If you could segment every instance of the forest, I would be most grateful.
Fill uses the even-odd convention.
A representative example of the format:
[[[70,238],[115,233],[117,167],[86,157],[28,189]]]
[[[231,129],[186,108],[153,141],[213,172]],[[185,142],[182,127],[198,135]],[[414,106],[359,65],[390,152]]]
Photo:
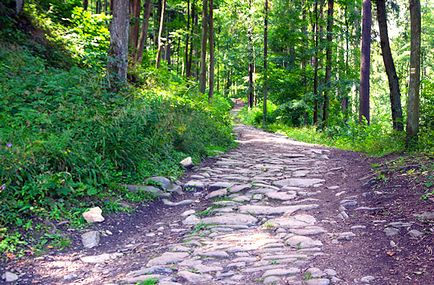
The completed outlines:
[[[63,224],[79,229],[87,227],[82,212],[97,205],[106,213],[132,213],[137,204],[150,202],[156,198],[152,193],[129,190],[125,185],[143,184],[151,176],[163,176],[175,181],[187,171],[179,162],[190,156],[196,166],[205,158],[220,155],[238,146],[233,130],[234,124],[245,124],[300,141],[363,153],[370,157],[398,156],[423,158],[426,198],[433,196],[434,110],[434,2],[429,0],[99,0],[1,0],[0,8],[0,253],[7,259],[70,246],[71,242],[62,229]],[[235,123],[229,111],[240,102],[244,102]]]

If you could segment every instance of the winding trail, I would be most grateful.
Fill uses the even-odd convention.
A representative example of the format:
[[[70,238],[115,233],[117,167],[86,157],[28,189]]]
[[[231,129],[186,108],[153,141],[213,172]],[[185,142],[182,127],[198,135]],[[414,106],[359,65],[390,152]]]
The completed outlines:
[[[181,181],[183,192],[170,198],[173,202],[158,202],[144,211],[140,211],[130,217],[111,222],[110,235],[104,235],[100,247],[83,251],[78,245],[72,252],[42,257],[33,264],[32,277],[27,280],[29,284],[134,284],[151,279],[158,279],[160,285],[191,284],[282,284],[315,285],[342,284],[387,284],[377,281],[382,269],[381,259],[374,262],[366,253],[367,247],[381,248],[377,241],[366,237],[367,228],[372,227],[373,223],[351,219],[352,213],[371,213],[379,209],[367,207],[360,199],[363,195],[360,177],[365,176],[368,168],[360,155],[297,142],[280,135],[268,133],[251,127],[236,125],[235,130],[239,145],[236,149],[194,168]],[[109,232],[104,225],[99,225],[99,232]]]

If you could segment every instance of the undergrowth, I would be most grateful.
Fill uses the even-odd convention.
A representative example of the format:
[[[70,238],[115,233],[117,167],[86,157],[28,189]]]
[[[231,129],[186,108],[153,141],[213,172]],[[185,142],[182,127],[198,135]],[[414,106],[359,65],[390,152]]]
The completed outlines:
[[[121,185],[135,183],[144,183],[147,177],[158,175],[177,177],[184,173],[179,161],[189,156],[196,162],[205,157],[228,149],[233,146],[231,122],[228,112],[231,107],[230,101],[217,94],[210,105],[205,95],[199,94],[196,86],[166,69],[157,70],[150,68],[137,72],[137,82],[116,93],[110,92],[102,69],[104,65],[102,55],[106,53],[108,39],[104,38],[95,42],[92,30],[73,28],[91,21],[101,21],[102,27],[106,18],[94,19],[81,10],[73,11],[73,17],[63,29],[63,39],[79,50],[60,51],[56,46],[56,40],[47,39],[53,46],[37,44],[22,31],[13,29],[13,25],[0,32],[0,253],[12,258],[15,254],[31,254],[50,247],[62,248],[68,246],[69,240],[61,231],[68,227],[81,227],[85,224],[81,214],[87,209],[94,206],[101,206],[104,212],[133,211],[123,202],[134,203],[152,200],[153,196],[142,192],[132,193]],[[53,30],[60,25],[41,14],[31,20],[45,23],[42,28]],[[47,59],[47,51],[52,50],[64,55],[55,58]],[[58,40],[61,35],[53,32],[51,36]],[[31,10],[28,15],[35,16],[35,12]],[[77,35],[78,30],[85,32]]]

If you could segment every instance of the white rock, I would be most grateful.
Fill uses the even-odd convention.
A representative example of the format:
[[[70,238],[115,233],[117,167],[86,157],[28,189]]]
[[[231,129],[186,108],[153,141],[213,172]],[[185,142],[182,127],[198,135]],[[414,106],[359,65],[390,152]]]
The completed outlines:
[[[180,215],[183,217],[186,217],[196,213],[196,211],[194,210],[188,210],[184,212]]]
[[[208,282],[206,281],[211,281],[212,279],[213,278],[209,275],[207,274],[198,274],[187,271],[180,271],[179,273],[178,271],[178,276],[182,277],[184,279],[189,283],[187,284],[203,284]]]
[[[251,225],[255,224],[258,220],[254,217],[250,215],[241,214],[229,213],[221,216],[207,217],[202,219],[202,222],[206,224],[213,224],[232,225]]]
[[[3,279],[7,282],[14,282],[18,280],[19,278],[17,274],[16,274],[8,271],[4,273],[2,277],[3,277]]]
[[[103,263],[107,261],[115,259],[122,256],[124,254],[120,253],[106,254],[108,253],[94,256],[88,256],[82,257],[80,258],[82,262],[87,263],[95,264],[96,263]]]
[[[166,252],[161,255],[161,256],[151,259],[147,264],[148,267],[152,266],[161,265],[172,264],[177,263],[185,259],[189,254],[185,252]]]
[[[191,215],[189,216],[185,219],[184,219],[182,223],[185,225],[195,225],[199,223],[200,223],[201,220],[196,216],[195,215]]]
[[[84,219],[89,223],[103,222],[105,220],[103,216],[102,215],[102,211],[100,207],[95,207],[93,208],[92,208],[88,211],[87,211],[82,214]]]
[[[375,280],[375,277],[373,276],[365,276],[363,277],[359,280],[363,283],[369,283]]]
[[[293,247],[301,249],[307,248],[320,247],[323,245],[321,241],[319,240],[315,240],[309,237],[303,236],[293,236],[286,240],[286,242],[287,244]]]
[[[91,232],[87,232],[81,235],[82,243],[85,248],[93,248],[99,245],[100,239],[100,233],[97,231],[89,231]]]
[[[221,190],[217,190],[210,193],[206,196],[206,199],[210,199],[214,198],[223,197],[227,195],[227,189],[219,189]]]
[[[192,158],[190,157],[185,158],[184,160],[180,161],[180,164],[186,168],[188,168],[192,166],[193,166]]]

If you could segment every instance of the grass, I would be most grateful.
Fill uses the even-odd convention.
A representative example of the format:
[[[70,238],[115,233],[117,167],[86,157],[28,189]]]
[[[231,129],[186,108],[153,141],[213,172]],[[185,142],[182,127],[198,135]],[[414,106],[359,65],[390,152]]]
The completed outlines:
[[[156,278],[150,278],[148,279],[147,279],[143,281],[137,283],[136,285],[155,285],[159,283],[159,280]]]

